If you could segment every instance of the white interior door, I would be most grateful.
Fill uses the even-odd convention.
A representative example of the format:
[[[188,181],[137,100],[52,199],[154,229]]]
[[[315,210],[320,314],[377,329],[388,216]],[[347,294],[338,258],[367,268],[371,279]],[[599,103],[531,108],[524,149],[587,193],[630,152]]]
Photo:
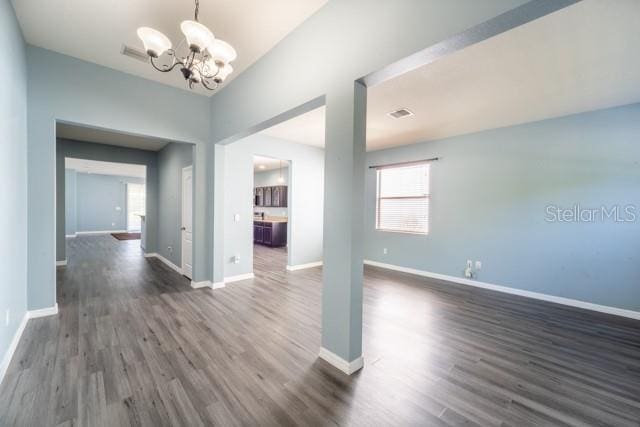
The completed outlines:
[[[190,166],[182,169],[182,216],[181,239],[182,266],[183,274],[191,279],[192,275],[192,214],[193,204],[192,167]]]

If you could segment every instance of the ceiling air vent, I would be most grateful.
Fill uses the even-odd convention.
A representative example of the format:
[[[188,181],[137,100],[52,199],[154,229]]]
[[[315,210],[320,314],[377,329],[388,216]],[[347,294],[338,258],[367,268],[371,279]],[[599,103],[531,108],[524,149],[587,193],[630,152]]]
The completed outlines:
[[[412,116],[415,114],[409,110],[405,108],[403,108],[388,113],[388,115],[392,117],[393,118],[398,119],[407,117]]]
[[[144,52],[135,48],[123,44],[121,50],[121,54],[132,58],[139,61],[146,63],[150,60],[149,59],[148,55]]]

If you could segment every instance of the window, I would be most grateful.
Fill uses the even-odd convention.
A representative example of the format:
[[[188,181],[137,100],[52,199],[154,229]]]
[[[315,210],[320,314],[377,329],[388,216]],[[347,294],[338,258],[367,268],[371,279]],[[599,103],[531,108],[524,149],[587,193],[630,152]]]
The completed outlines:
[[[141,219],[139,215],[145,215],[145,202],[146,192],[144,184],[127,183],[127,231],[141,231]]]
[[[423,234],[429,233],[429,202],[430,198],[429,181],[430,167],[428,163],[422,163],[402,166],[381,167],[377,169],[377,193],[376,216],[376,229],[384,231]]]

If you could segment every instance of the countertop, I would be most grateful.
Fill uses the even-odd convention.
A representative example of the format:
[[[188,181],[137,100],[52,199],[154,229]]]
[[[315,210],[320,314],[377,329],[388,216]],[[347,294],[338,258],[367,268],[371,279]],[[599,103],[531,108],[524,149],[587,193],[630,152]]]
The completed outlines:
[[[285,218],[271,217],[266,217],[263,219],[260,217],[254,217],[254,221],[260,222],[277,223],[287,223],[289,219]]]

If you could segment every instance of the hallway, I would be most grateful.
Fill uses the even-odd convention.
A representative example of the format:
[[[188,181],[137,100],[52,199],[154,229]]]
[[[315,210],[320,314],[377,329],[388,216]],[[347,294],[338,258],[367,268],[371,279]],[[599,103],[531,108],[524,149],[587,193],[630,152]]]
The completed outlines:
[[[119,241],[109,236],[80,236],[68,241],[69,266],[58,269],[59,316],[30,320],[0,390],[0,425],[108,425],[458,425],[468,422],[472,425],[574,425],[587,424],[636,425],[640,415],[640,331],[638,322],[374,268],[366,267],[364,298],[364,369],[350,378],[316,357],[320,346],[321,268],[292,272],[258,271],[254,280],[232,283],[220,290],[190,289],[189,281],[155,259],[143,258],[138,241]]]

